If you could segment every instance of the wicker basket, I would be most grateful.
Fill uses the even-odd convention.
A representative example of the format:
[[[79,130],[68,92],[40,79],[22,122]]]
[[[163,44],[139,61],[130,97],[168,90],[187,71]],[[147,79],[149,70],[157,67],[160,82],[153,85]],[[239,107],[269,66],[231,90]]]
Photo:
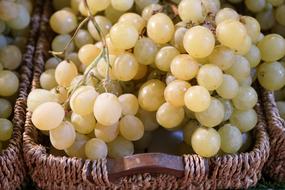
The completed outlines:
[[[0,189],[19,189],[26,177],[26,168],[22,152],[22,136],[24,129],[24,124],[26,116],[26,102],[27,96],[29,92],[32,78],[32,72],[33,66],[32,61],[34,54],[35,50],[36,40],[35,36],[38,36],[38,32],[40,23],[41,9],[41,2],[38,2],[35,7],[33,15],[31,21],[31,26],[30,35],[23,58],[20,70],[19,69],[20,76],[20,80],[19,93],[15,104],[14,111],[13,119],[12,121],[14,126],[13,131],[13,137],[9,140],[7,148],[0,153]]]
[[[43,141],[42,135],[38,131],[32,124],[31,119],[31,113],[27,113],[24,136],[24,154],[32,179],[39,188],[55,190],[58,189],[206,189],[247,188],[256,184],[261,175],[261,171],[269,155],[269,142],[267,134],[265,131],[265,124],[259,104],[256,107],[258,115],[258,123],[254,131],[255,143],[251,152],[229,155],[207,159],[194,155],[175,156],[171,155],[157,153],[139,154],[118,159],[88,160],[56,156],[49,154],[46,147],[42,145]],[[44,69],[44,62],[48,57],[49,44],[51,40],[48,24],[48,20],[50,13],[47,9],[51,7],[47,1],[42,21],[42,30],[35,56],[35,66],[33,82],[33,88],[39,88],[39,77]]]
[[[280,117],[279,112],[277,108],[273,92],[262,89],[261,92],[262,99],[264,110],[268,124],[267,126],[267,130],[269,135],[270,141],[270,156],[266,165],[264,169],[264,173],[268,176],[274,180],[281,182],[285,182],[285,121]]]

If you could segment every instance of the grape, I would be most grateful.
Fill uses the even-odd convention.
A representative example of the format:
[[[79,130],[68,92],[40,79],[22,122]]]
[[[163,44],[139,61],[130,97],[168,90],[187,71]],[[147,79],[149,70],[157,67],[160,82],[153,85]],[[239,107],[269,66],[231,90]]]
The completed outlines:
[[[183,40],[185,35],[185,33],[189,30],[183,27],[180,27],[176,29],[174,35],[172,39],[171,44],[177,48],[180,52],[181,53],[186,53],[186,51],[183,44]]]
[[[81,48],[83,46],[87,44],[91,44],[93,43],[93,39],[92,37],[87,30],[81,29],[80,29],[75,37],[74,42],[77,48]]]
[[[281,118],[285,119],[285,102],[283,101],[279,101],[277,102],[276,103],[277,107]]]
[[[172,61],[170,67],[171,72],[177,79],[184,80],[189,80],[193,78],[197,75],[199,68],[199,66],[197,62],[188,55],[186,54],[179,54],[181,55],[177,55]]]
[[[107,9],[105,9],[104,13],[107,18],[113,23],[117,22],[120,16],[126,12],[122,11],[119,11],[115,9],[111,6],[107,7]]]
[[[114,9],[121,11],[126,11],[130,9],[133,5],[134,4],[134,0],[111,0],[111,4]]]
[[[151,132],[144,132],[144,133],[143,137],[136,141],[134,141],[134,145],[136,150],[140,150],[144,151],[149,145],[151,141],[153,136]]]
[[[71,157],[84,158],[86,157],[85,152],[85,145],[89,139],[87,136],[77,133],[76,132],[76,137],[74,143],[68,148],[64,150],[67,155]]]
[[[191,146],[191,138],[196,129],[197,129],[201,126],[200,125],[196,120],[190,120],[185,126],[183,129],[183,135],[184,141],[186,144]]]
[[[248,86],[241,86],[239,89],[238,94],[232,99],[233,103],[234,106],[239,110],[247,110],[252,108],[256,105],[258,97],[256,92],[252,87]]]
[[[23,5],[17,4],[17,17],[16,17],[12,19],[7,21],[7,24],[10,28],[18,30],[23,29],[29,25],[30,21],[30,16],[28,11]]]
[[[68,91],[67,89],[63,87],[57,86],[57,87],[51,90],[50,92],[52,92],[55,96],[56,100],[47,100],[50,101],[55,101],[61,104],[65,103],[68,98]]]
[[[47,70],[41,74],[40,79],[40,84],[43,89],[50,90],[53,88],[55,88],[57,85],[57,83],[55,79],[55,69],[49,69]]]
[[[266,10],[266,8],[264,11],[260,12],[256,15],[256,18],[259,23],[262,30],[267,30],[271,29],[274,25],[275,24],[275,20],[273,12],[271,9]]]
[[[239,85],[235,78],[230,75],[224,74],[223,77],[223,81],[221,85],[220,85],[218,89],[216,89],[217,92],[222,98],[227,99],[233,99],[238,93],[239,89]]]
[[[229,20],[230,19],[238,21],[239,19],[239,14],[234,10],[230,8],[224,8],[220,10],[219,10],[215,17],[215,21],[217,25],[218,24],[226,20]]]
[[[221,138],[221,150],[226,153],[235,153],[241,148],[242,144],[242,135],[238,128],[230,124],[226,124],[218,130],[219,134]]]
[[[116,139],[119,133],[119,123],[115,123],[115,124],[109,126],[105,126],[99,123],[97,123],[95,127],[94,132],[95,136],[100,139],[107,143],[111,142]]]
[[[115,59],[115,61],[112,70],[116,78],[121,81],[129,81],[134,78],[138,71],[139,67],[139,65],[133,54],[129,53],[125,53],[120,55]]]
[[[231,75],[239,82],[247,78],[250,74],[250,65],[248,61],[245,57],[238,55],[236,55],[235,58],[236,58],[234,64],[227,70],[224,72]]]
[[[55,102],[45,102],[47,103],[43,103],[36,108],[33,112],[32,117],[32,121],[36,128],[40,129],[41,130],[49,130],[57,128],[62,122],[64,118],[65,114],[63,107],[59,104]]]
[[[100,53],[100,49],[95,46],[92,44],[88,44],[83,46],[79,49],[78,53],[78,57],[81,62],[86,65],[87,65],[91,64]]]
[[[149,65],[153,63],[154,63],[156,54],[158,50],[156,45],[150,38],[144,37],[140,39],[139,39],[136,44],[134,48],[134,54],[136,58],[139,63],[145,65]]]
[[[146,111],[142,109],[139,109],[137,116],[143,123],[144,125],[145,131],[152,131],[156,130],[159,126],[159,125],[156,119],[156,112],[152,112]]]
[[[257,123],[257,116],[256,112],[252,109],[251,109],[244,111],[234,110],[234,111],[230,119],[230,123],[235,126],[238,127],[241,132],[245,132],[249,131],[255,127]]]
[[[31,91],[27,98],[27,103],[28,111],[32,111],[32,112],[40,105],[47,102],[57,102],[58,100],[56,95],[51,92],[47,90],[41,89],[35,89]]]
[[[219,134],[215,129],[211,128],[205,128],[199,127],[201,128],[196,129],[192,136],[191,140],[191,144],[193,148],[194,151],[199,155],[205,157],[211,157],[217,154],[220,148],[221,144],[221,138]]]
[[[257,70],[257,74],[258,80],[262,87],[266,88],[268,90],[278,90],[282,88],[285,84],[285,70],[283,66],[280,62],[274,62],[270,63],[261,63]]]
[[[192,86],[187,90],[185,94],[184,99],[185,104],[188,109],[194,112],[201,112],[207,110],[211,103],[211,97],[207,89],[201,86]]]
[[[176,107],[172,105],[169,103],[163,103],[159,108],[156,114],[156,116],[158,123],[162,126],[166,128],[174,128],[176,127],[183,121],[184,117],[184,111],[183,107]]]
[[[285,5],[283,5],[279,6],[276,10],[275,15],[275,17],[278,23],[284,26],[285,26],[285,18],[284,14],[285,10]]]
[[[165,14],[161,13],[158,13],[154,15],[148,20],[147,27],[147,33],[149,37],[150,38],[156,43],[160,44],[164,44],[170,41],[171,40],[174,33],[174,25],[171,19]]]
[[[190,83],[189,83],[185,81],[178,80],[174,80],[174,81],[168,84],[164,92],[164,96],[167,102],[168,102],[174,106],[179,107],[184,106],[184,96],[187,90],[191,87]]]
[[[224,46],[219,45],[217,46],[216,46],[210,56],[208,57],[209,63],[216,65],[220,68],[220,69],[225,70],[229,69],[234,63],[235,61],[235,57],[234,52],[230,49]]]
[[[5,69],[14,70],[18,68],[21,63],[22,59],[22,54],[20,50],[17,46],[11,45],[9,45],[5,47],[0,49],[0,61]]]
[[[0,92],[0,96],[11,96],[17,92],[19,85],[19,80],[16,75],[12,72],[7,70],[2,70],[4,71],[0,71],[0,85],[1,87]]]
[[[142,85],[139,91],[138,98],[139,104],[141,108],[147,111],[156,111],[162,105],[165,100],[164,101],[164,96],[165,84],[162,82],[158,80],[154,79],[148,81]]]
[[[279,6],[283,4],[284,2],[284,0],[266,0],[274,6]]]
[[[127,140],[124,138],[120,136],[118,136],[115,140],[107,144],[108,148],[108,156],[110,156],[112,158],[120,158],[131,155],[134,153],[134,146],[132,142]]]
[[[95,119],[93,114],[86,115],[82,116],[77,114],[73,112],[71,116],[71,122],[73,125],[76,131],[81,134],[88,134],[90,133],[94,130],[96,123]]]
[[[76,16],[70,11],[66,10],[63,9],[56,12],[51,16],[49,22],[51,27],[56,33],[63,34],[67,34],[73,31],[77,26],[78,25]]]
[[[0,99],[0,118],[9,118],[10,114],[11,116],[12,110],[13,109],[11,104],[8,100],[1,98]]]
[[[95,91],[94,87],[90,86],[81,86],[71,95],[70,102],[70,106],[73,112],[74,112],[82,116],[88,115],[92,113],[94,103],[98,95],[98,92]]]
[[[162,71],[166,71],[164,72],[170,71],[170,66],[171,62],[174,58],[175,57],[180,54],[178,50],[172,46],[166,46],[162,48],[157,52],[155,59],[155,63],[156,67]]]
[[[244,57],[249,61],[251,68],[254,68],[255,67],[260,63],[261,59],[261,54],[259,49],[254,45],[252,45],[249,51]]]
[[[71,0],[53,0],[52,3],[52,4],[55,9],[55,10],[59,10],[65,8],[65,7],[69,7],[70,6],[70,2],[69,1]]]
[[[101,31],[103,35],[107,35],[109,32],[112,26],[112,24],[110,20],[106,17],[104,16],[98,15],[94,17],[94,18],[96,22],[100,28]],[[98,41],[101,40],[100,37],[100,36],[93,23],[91,22],[93,21],[89,21],[87,26],[88,28],[88,30],[91,35],[94,39]]]
[[[134,47],[138,39],[139,35],[137,29],[132,24],[124,22],[119,22],[112,27],[110,31],[110,37],[113,44],[116,48],[121,49],[129,49]]]
[[[250,133],[248,132],[246,133],[242,133],[242,145],[239,151],[240,152],[244,152],[248,151],[250,147],[251,147],[253,143],[253,139]]]
[[[92,138],[86,143],[85,148],[85,154],[89,159],[93,159],[93,160],[106,158],[106,157],[108,153],[108,148],[105,142],[97,138]]]
[[[61,34],[63,35],[59,35],[54,38],[51,45],[52,45],[52,50],[58,52],[63,52],[66,45],[71,39],[71,36],[68,34]],[[72,42],[66,51],[68,53],[73,51],[74,49],[74,43]]]
[[[76,66],[72,63],[70,63],[66,61],[62,61],[57,67],[55,71],[55,76],[56,82],[60,85],[64,87],[66,87],[70,86],[70,84],[73,78],[78,75],[78,72]]]
[[[104,77],[102,78],[107,78],[107,72],[109,68],[109,73],[108,71],[109,76],[111,79],[112,80],[116,80],[116,77],[113,70],[114,70],[113,65],[114,67],[114,63],[117,57],[113,55],[110,55],[109,58],[109,62],[110,60],[109,64],[107,63],[105,59],[100,59],[98,63],[97,64],[97,70],[100,76]],[[118,71],[118,68],[117,69]]]
[[[83,71],[81,70],[82,64],[80,60],[79,61],[78,53],[72,52],[73,53],[69,53],[66,57],[66,60],[68,60],[76,65],[77,68],[79,72]]]
[[[278,60],[285,56],[285,39],[281,36],[277,34],[267,34],[257,45],[257,47],[260,49],[261,55],[262,60],[269,62],[277,61]]]
[[[16,18],[17,16],[18,18],[18,7],[16,3],[12,1],[1,1],[0,4],[0,19],[4,21],[8,21]]]
[[[140,139],[141,138],[142,138],[144,131],[144,126],[141,120],[135,116],[131,115],[126,115],[120,120],[119,125],[120,134],[126,139],[131,141],[135,141]]]
[[[221,69],[217,66],[212,64],[208,64],[204,65],[200,68],[196,78],[197,78],[198,83],[199,85],[204,87],[208,90],[214,90],[219,88],[223,81],[223,73]]]
[[[224,106],[224,108],[225,112],[223,121],[225,121],[229,120],[233,112],[233,108],[232,104],[230,100],[226,100],[222,98],[219,98],[219,99]]]
[[[146,7],[152,4],[156,4],[160,1],[158,0],[135,0],[136,7],[140,13],[145,7]]]
[[[143,9],[142,14],[141,14],[144,20],[148,21],[153,14],[157,12],[159,12],[164,8],[159,4],[151,4],[147,6]]]
[[[93,110],[96,120],[100,123],[104,125],[112,125],[118,122],[121,116],[122,112],[122,108],[120,103],[117,97],[114,95],[110,93],[101,93],[97,98],[94,104]]]
[[[220,0],[202,0],[202,3],[206,10],[210,13],[216,14],[220,9],[221,8],[221,4]]]
[[[87,3],[89,7],[93,12],[102,11],[106,9],[110,4],[110,0],[87,0]]]
[[[142,79],[146,75],[148,71],[148,67],[145,65],[139,64],[139,66],[138,71],[133,79],[136,80]]]
[[[4,141],[8,140],[12,137],[13,129],[13,125],[9,120],[2,118],[0,118],[0,141]]]
[[[221,44],[230,48],[233,50],[238,50],[236,49],[242,48],[243,42],[247,35],[247,31],[244,25],[238,21],[229,19],[230,20],[226,20],[218,24],[216,30],[216,34],[218,39]],[[233,38],[232,36],[234,33],[235,37]]]
[[[242,16],[240,20],[244,25],[246,28],[247,32],[250,37],[252,42],[256,43],[258,41],[258,37],[260,33],[261,28],[260,27],[259,23],[258,22],[255,18],[248,16]]]
[[[266,0],[245,0],[245,4],[248,9],[253,12],[259,12],[263,10],[265,8],[266,4]]]
[[[138,113],[139,106],[137,97],[132,94],[124,94],[120,96],[119,97],[118,99],[121,105],[122,109],[122,114],[125,115],[136,115],[137,111]]]
[[[218,99],[214,98],[212,98],[209,107],[204,111],[195,113],[195,115],[197,119],[203,126],[210,127],[214,127],[220,124],[224,119],[225,111],[224,106]]]
[[[76,134],[75,130],[73,126],[70,122],[66,121],[62,122],[61,123],[61,124],[57,127],[49,131],[49,135],[51,144],[57,149],[59,150],[63,150],[68,148],[71,147],[74,142],[75,142]]]
[[[61,61],[60,59],[55,57],[52,57],[48,59],[45,63],[45,70],[51,69],[55,69],[57,66]]]
[[[212,52],[215,46],[215,39],[213,34],[208,28],[201,26],[196,26],[191,28],[185,33],[183,41],[184,47],[188,54],[194,58],[204,58],[210,55]],[[201,48],[197,48],[200,44],[204,44],[203,45]]]
[[[186,22],[201,23],[204,21],[206,14],[202,3],[201,0],[183,0],[179,3],[178,8],[178,13],[182,21]]]
[[[123,23],[121,22],[127,23],[132,25],[137,29],[139,33],[141,33],[143,29],[146,25],[146,23],[144,19],[139,15],[134,13],[126,13],[124,14],[120,17],[118,22],[119,22]]]

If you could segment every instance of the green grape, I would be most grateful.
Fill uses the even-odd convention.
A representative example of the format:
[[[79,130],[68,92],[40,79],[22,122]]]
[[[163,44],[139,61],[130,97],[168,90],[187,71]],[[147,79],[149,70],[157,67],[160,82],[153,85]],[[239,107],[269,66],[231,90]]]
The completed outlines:
[[[136,96],[132,94],[124,94],[120,96],[119,95],[118,99],[121,105],[122,109],[122,114],[125,115],[136,115],[137,111],[138,113],[139,105],[138,100]]]
[[[201,86],[192,86],[187,90],[185,94],[184,99],[185,104],[188,109],[194,112],[200,112],[204,111],[208,109],[211,103],[211,97],[209,91],[205,88]]]
[[[184,112],[184,108],[182,107],[176,107],[172,105],[169,103],[165,103],[161,105],[157,111],[156,116],[156,118],[158,122],[162,127],[169,128],[174,128],[181,124],[184,118],[185,113]]]
[[[79,49],[78,53],[78,57],[81,62],[85,65],[87,65],[91,64],[100,53],[101,50],[99,48],[92,44],[87,44],[83,46]]]
[[[172,46],[166,46],[162,48],[157,52],[155,59],[155,63],[156,67],[162,71],[163,71],[167,72],[171,70],[170,69],[171,62],[174,58],[176,56],[180,54],[178,50]]]
[[[267,30],[271,29],[274,25],[275,24],[275,20],[273,12],[271,9],[266,10],[266,9],[262,11],[258,13],[257,12],[256,18],[259,23],[262,30]]]
[[[83,46],[87,44],[91,44],[93,43],[93,39],[89,32],[87,30],[81,29],[80,29],[75,37],[74,42],[77,48],[81,48]]]
[[[266,0],[274,6],[279,6],[283,4],[284,2],[284,0]]]
[[[260,49],[262,61],[263,60],[267,62],[271,62],[276,61],[280,59],[285,56],[285,39],[281,36],[277,34],[267,34],[257,45],[257,47]]]
[[[49,69],[47,70],[41,74],[40,79],[40,84],[43,89],[50,90],[54,88],[58,85],[55,79],[55,69]]]
[[[53,40],[51,46],[52,44],[52,50],[58,52],[63,52],[66,45],[71,39],[71,36],[68,34],[60,34],[62,35],[57,35]],[[67,53],[71,52],[75,49],[74,44],[72,41],[71,43],[66,51]]]
[[[58,100],[57,96],[51,92],[47,90],[41,89],[33,89],[29,94],[27,98],[27,106],[28,111],[32,111],[32,112],[40,105],[47,102],[57,102]]]
[[[266,0],[245,0],[245,4],[248,9],[252,12],[259,12],[263,10],[265,8],[266,4]]]
[[[30,21],[30,19],[31,19],[28,11],[23,5],[17,4],[17,17],[16,17],[12,19],[7,21],[7,25],[13,29],[20,30],[18,29],[23,29],[29,25]]]
[[[120,17],[118,22],[122,22],[132,24],[137,29],[139,33],[141,33],[143,29],[144,29],[146,25],[146,21],[139,15],[135,13],[126,13],[124,14]],[[114,1],[116,0],[112,0]]]
[[[77,68],[74,63],[70,63],[66,61],[62,61],[57,67],[55,71],[55,76],[56,82],[60,85],[64,87],[69,87],[71,82],[73,78],[77,76],[78,74]]]
[[[110,4],[110,0],[87,0],[88,5],[90,9],[94,12],[101,11],[105,10]]]
[[[215,22],[218,24],[226,20],[230,19],[238,21],[239,19],[239,14],[234,10],[230,8],[224,8],[220,10],[219,11],[216,15],[215,18]]]
[[[107,143],[111,142],[116,139],[119,134],[119,124],[118,122],[114,124],[109,126],[105,126],[99,123],[96,124],[94,131],[95,136],[100,139]]]
[[[58,58],[54,57],[52,57],[48,59],[45,63],[45,70],[51,69],[55,69],[57,66],[62,60]]]
[[[145,131],[152,131],[156,130],[159,126],[159,125],[156,119],[156,112],[152,112],[146,111],[142,109],[139,109],[137,115],[138,118],[143,122]]]
[[[4,67],[6,69],[13,70],[17,69],[20,65],[22,60],[22,54],[20,50],[17,46],[13,45],[9,45],[5,47],[0,49],[0,61]]]
[[[122,118],[119,123],[119,129],[121,136],[128,140],[133,141],[140,140],[138,139],[142,138],[144,131],[144,127],[143,123],[138,117],[131,115],[127,115],[123,117]]]
[[[60,10],[56,12],[55,12],[50,18],[49,22],[51,27],[56,33],[63,34],[67,34],[73,31],[77,26],[78,25],[76,16],[71,11],[65,10]]]
[[[234,63],[235,61],[235,57],[234,52],[230,49],[224,46],[219,45],[217,46],[216,46],[211,54],[208,58],[209,59],[209,63],[212,64],[217,65],[220,69],[225,70],[229,69]]]
[[[205,128],[199,127],[201,128],[196,129],[191,138],[191,144],[194,151],[199,155],[205,157],[210,157],[215,156],[218,152],[220,148],[221,144],[221,138],[219,134],[215,129],[211,128]]]
[[[55,88],[50,91],[56,96],[56,100],[55,101],[59,102],[61,104],[65,103],[68,98],[68,90],[66,88],[58,86],[58,87]],[[54,100],[49,100],[52,101]]]
[[[104,16],[98,15],[94,17],[95,19],[95,20],[99,26],[103,35],[107,35],[109,32],[112,26],[112,24],[110,20],[108,19],[109,18]],[[100,36],[93,23],[91,22],[93,21],[89,21],[87,26],[88,28],[88,30],[90,34],[95,40],[100,41]]]
[[[171,41],[171,44],[178,49],[180,53],[186,53],[186,50],[185,50],[183,42],[185,34],[188,30],[188,29],[184,27],[180,27],[176,29],[173,37]]]
[[[206,15],[206,9],[205,11],[202,3],[201,0],[183,0],[179,3],[178,8],[178,13],[182,21],[186,22],[201,23],[205,20]]]
[[[134,55],[137,60],[140,64],[146,65],[150,65],[150,64],[154,63],[156,54],[157,54],[158,49],[156,45],[152,39],[146,37],[142,37],[142,38],[138,40],[134,48]]]
[[[207,64],[202,66],[201,66],[196,77],[199,85],[204,87],[208,90],[215,90],[219,88],[223,82],[223,73],[221,69],[217,66],[212,64]]]
[[[0,96],[5,96],[3,97],[11,96],[17,92],[19,85],[19,80],[16,74],[12,72],[7,70],[2,70],[4,71],[0,71],[0,84],[1,88],[0,91]]]
[[[225,110],[224,105],[218,99],[214,98],[212,98],[209,107],[204,111],[195,113],[195,115],[197,119],[203,126],[210,127],[214,127],[218,125],[224,120]]]
[[[235,153],[241,148],[242,144],[242,135],[238,128],[230,124],[226,124],[218,130],[219,134],[221,138],[221,150],[226,153]]]
[[[285,102],[283,101],[277,101],[276,104],[279,111],[280,117],[284,119],[285,119]]]
[[[283,5],[279,6],[276,10],[275,15],[275,17],[278,23],[284,26],[285,26],[285,18],[284,14],[285,10],[285,5]]]
[[[141,14],[143,19],[147,21],[148,21],[153,14],[153,13],[158,12],[163,9],[162,5],[158,4],[151,4],[147,6],[142,10],[142,14]]]
[[[4,141],[9,140],[12,136],[13,130],[13,126],[12,122],[9,121],[9,120],[2,118],[0,118],[0,141]]]
[[[247,32],[250,37],[252,42],[255,43],[258,41],[258,37],[261,32],[260,29],[261,31],[260,25],[256,19],[252,17],[248,16],[242,16],[240,20],[244,25],[246,28]]]
[[[57,128],[62,122],[64,118],[65,114],[63,107],[59,104],[55,102],[45,102],[47,103],[43,103],[36,108],[33,112],[32,117],[32,121],[36,128],[40,129],[41,130],[49,130]]]
[[[222,98],[219,98],[219,99],[224,106],[224,108],[225,112],[223,121],[225,121],[229,120],[233,112],[233,108],[232,104],[230,100],[226,100]]]
[[[167,86],[164,92],[164,96],[166,101],[173,105],[173,106],[180,107],[184,106],[184,97],[187,90],[191,87],[190,83],[189,83],[185,81],[179,80],[175,80],[171,82],[167,85]]]
[[[238,110],[234,110],[234,111],[230,119],[230,123],[235,126],[238,127],[241,132],[245,132],[249,131],[255,127],[258,121],[257,114],[253,109],[248,109],[250,110],[242,111]]]
[[[134,4],[134,0],[111,0],[111,4],[114,9],[121,11],[126,11],[130,9],[133,5]]]
[[[86,143],[85,148],[85,154],[87,158],[95,160],[98,159],[102,159],[107,157],[108,152],[108,148],[105,142],[97,138],[92,138]]]
[[[18,18],[18,7],[16,3],[12,1],[0,1],[0,19],[4,21],[8,21],[16,18],[17,16]]]
[[[124,138],[120,136],[118,136],[115,140],[107,144],[108,148],[108,156],[112,158],[123,158],[121,157],[132,155],[134,152],[134,146],[132,142],[127,140]]]
[[[70,122],[66,121],[63,121],[59,126],[55,128],[50,130],[49,133],[50,141],[53,146],[54,147],[59,150],[63,150],[68,148],[71,147],[74,142],[75,142],[76,134],[75,130],[73,126]]]
[[[87,136],[77,133],[76,132],[76,137],[74,143],[68,148],[64,150],[67,155],[71,157],[84,158],[86,157],[85,152],[85,145],[89,139]]]
[[[202,126],[195,120],[190,120],[185,126],[183,129],[183,135],[184,141],[186,144],[191,146],[191,138],[193,134],[196,130],[197,129]]]
[[[227,99],[233,99],[238,93],[239,89],[239,85],[235,78],[230,75],[224,74],[223,77],[223,81],[221,85],[216,89],[216,91],[222,98]]]
[[[251,68],[257,67],[256,66],[260,63],[261,59],[261,53],[259,49],[254,45],[252,45],[248,53],[245,55],[243,56],[249,61]]]
[[[81,134],[87,134],[91,133],[94,129],[96,124],[96,121],[93,114],[91,113],[92,114],[82,116],[73,112],[71,116],[71,122],[73,125],[76,131]]]
[[[280,62],[274,62],[270,63],[261,63],[257,70],[257,74],[258,80],[262,87],[263,87],[268,90],[278,90],[282,88],[285,84],[285,70],[283,66]]]
[[[136,6],[140,13],[145,7],[146,7],[152,4],[156,4],[160,1],[158,0],[135,0],[135,2]]]
[[[241,86],[237,94],[232,100],[234,106],[239,110],[247,110],[252,108],[256,105],[258,98],[258,96],[256,92],[252,87],[248,86]]]
[[[0,118],[9,118],[11,114],[13,109],[11,104],[8,100],[1,98],[0,99]]]
[[[236,55],[236,58],[234,63],[230,68],[225,71],[226,74],[230,74],[231,75],[239,82],[247,78],[250,74],[250,64],[248,60],[244,57],[239,55]]]
[[[139,65],[133,54],[129,53],[125,53],[120,55],[115,59],[115,60],[112,70],[116,78],[121,81],[129,81],[134,78],[138,71],[139,67]]]
[[[111,6],[109,6],[105,9],[104,13],[107,18],[113,23],[116,23],[120,17],[120,16],[126,12],[122,11],[119,11],[115,9]]]

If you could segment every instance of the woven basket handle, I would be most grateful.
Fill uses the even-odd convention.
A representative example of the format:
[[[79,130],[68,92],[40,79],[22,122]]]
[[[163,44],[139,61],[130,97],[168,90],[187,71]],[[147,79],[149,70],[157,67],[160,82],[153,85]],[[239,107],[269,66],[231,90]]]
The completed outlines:
[[[127,176],[136,174],[147,173],[168,174],[173,175],[177,177],[182,177],[184,174],[184,164],[183,157],[165,154],[157,153],[146,153],[144,154],[138,154],[118,159],[108,159],[107,164],[108,175],[110,181],[114,181],[117,179]]]

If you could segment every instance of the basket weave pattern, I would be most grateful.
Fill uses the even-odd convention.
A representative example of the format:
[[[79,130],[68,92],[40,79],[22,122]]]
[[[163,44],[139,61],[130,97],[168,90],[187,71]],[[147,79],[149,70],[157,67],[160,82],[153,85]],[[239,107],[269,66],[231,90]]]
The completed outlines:
[[[14,113],[12,121],[14,126],[12,138],[9,141],[7,148],[0,153],[0,189],[15,189],[20,187],[25,179],[26,175],[26,168],[25,163],[23,158],[22,147],[22,134],[24,130],[24,125],[26,114],[26,101],[30,88],[32,76],[33,63],[32,62],[35,49],[36,40],[35,36],[37,36],[40,22],[41,3],[38,2],[33,14],[30,25],[31,29],[29,35],[30,35],[25,51],[19,72],[20,76],[19,92],[14,108]]]
[[[247,153],[229,155],[207,159],[201,157],[197,155],[185,155],[182,157],[184,168],[184,176],[178,177],[165,173],[157,174],[149,173],[145,173],[128,176],[123,176],[115,180],[109,180],[109,175],[113,168],[108,168],[108,159],[98,160],[88,160],[73,158],[54,156],[48,153],[47,148],[41,145],[41,135],[31,122],[31,112],[27,113],[24,136],[24,154],[32,179],[40,188],[53,190],[62,189],[135,189],[207,189],[246,188],[255,185],[261,176],[261,171],[269,155],[269,142],[268,137],[265,131],[265,123],[263,118],[263,114],[258,103],[256,107],[258,118],[258,123],[254,131],[254,137],[255,143],[252,150]],[[48,26],[48,19],[50,15],[50,2],[46,0],[46,4],[42,20],[41,28],[42,32],[38,42],[34,61],[35,65],[33,81],[33,88],[39,88],[39,78],[44,69],[44,65],[45,61],[48,57],[48,51],[50,47],[51,37],[52,33]]]

